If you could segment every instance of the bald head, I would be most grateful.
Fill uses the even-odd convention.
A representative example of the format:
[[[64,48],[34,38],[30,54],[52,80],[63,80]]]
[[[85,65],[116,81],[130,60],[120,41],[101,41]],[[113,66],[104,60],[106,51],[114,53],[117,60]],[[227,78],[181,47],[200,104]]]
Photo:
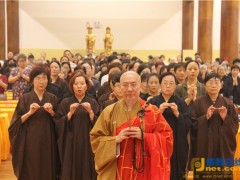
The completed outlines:
[[[124,73],[123,73],[120,79],[121,89],[122,96],[123,100],[127,103],[127,106],[132,106],[139,98],[140,93],[141,89],[140,84],[141,84],[141,80],[139,75],[136,72],[132,71],[128,71]]]
[[[136,72],[132,71],[128,71],[124,73],[123,73],[120,79],[120,83],[124,82],[127,78],[128,79],[136,80],[136,82],[140,84],[141,82],[141,78],[140,77]]]

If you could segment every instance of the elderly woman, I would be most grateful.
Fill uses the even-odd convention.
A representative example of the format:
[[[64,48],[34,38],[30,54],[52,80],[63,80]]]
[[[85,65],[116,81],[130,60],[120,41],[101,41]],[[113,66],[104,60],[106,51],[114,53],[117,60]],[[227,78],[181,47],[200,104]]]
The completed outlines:
[[[166,72],[160,76],[159,81],[160,82],[161,94],[152,98],[149,102],[150,103],[157,106],[172,129],[174,138],[173,153],[170,160],[171,162],[171,180],[177,180],[185,179],[185,170],[188,158],[188,151],[189,147],[187,139],[187,134],[190,128],[191,120],[190,116],[187,110],[187,106],[184,100],[174,95],[174,89],[175,91],[177,81],[174,75],[170,72]]]
[[[203,158],[207,161],[212,158],[213,162],[217,162],[213,166],[218,166],[222,167],[229,166],[233,166],[234,154],[236,147],[236,134],[238,130],[238,121],[236,113],[234,107],[233,103],[228,99],[218,94],[221,88],[221,80],[218,74],[212,73],[207,75],[204,81],[206,91],[206,95],[200,97],[194,101],[191,112],[192,117],[193,121],[191,132],[191,158]],[[220,179],[225,179],[223,175],[227,173],[228,180],[233,178],[230,178],[232,172],[217,171],[218,178],[222,175]],[[200,179],[202,175],[206,175],[204,174],[200,174]],[[217,159],[221,159],[221,162],[217,160]],[[212,171],[212,176],[215,175]]]
[[[10,72],[10,75],[8,79],[8,82],[13,84],[12,88],[13,92],[13,99],[19,99],[25,90],[29,85],[29,75],[32,69],[27,66],[27,62],[26,61],[27,59],[25,55],[23,54],[19,54],[17,58],[17,63],[18,67]]]
[[[191,106],[194,101],[195,101],[197,97],[202,95],[205,94],[205,90],[203,84],[199,82],[197,78],[198,78],[199,70],[199,66],[198,62],[191,60],[186,63],[185,67],[187,75],[187,80],[183,83],[178,85],[175,90],[175,95],[185,100],[186,104]]]
[[[58,144],[59,151],[61,163],[62,164],[61,179],[66,180],[70,180],[83,179],[92,180],[97,178],[94,166],[94,158],[90,143],[89,135],[90,131],[95,123],[99,111],[99,107],[96,101],[86,96],[86,92],[90,86],[90,81],[83,73],[79,72],[74,74],[70,81],[69,86],[73,96],[68,98],[63,99],[59,106],[58,113],[56,119],[57,126]]]
[[[34,87],[31,92],[22,95],[18,102],[9,130],[9,134],[12,147],[12,161],[15,174],[19,180],[43,180],[41,179],[52,180],[57,179],[57,150],[55,132],[55,128],[53,118],[57,109],[57,100],[56,96],[46,91],[47,85],[50,79],[50,75],[48,70],[43,65],[35,66],[30,75],[30,81]]]
[[[208,73],[207,65],[206,64],[202,64],[201,66],[200,64],[200,71],[198,77],[198,81],[202,83],[203,83],[205,78]]]

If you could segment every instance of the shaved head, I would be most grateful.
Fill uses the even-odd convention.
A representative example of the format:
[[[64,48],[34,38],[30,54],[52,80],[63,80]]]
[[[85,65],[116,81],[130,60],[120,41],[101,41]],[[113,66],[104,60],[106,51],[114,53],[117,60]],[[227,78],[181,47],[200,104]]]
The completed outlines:
[[[139,98],[140,93],[141,89],[141,85],[140,87],[141,81],[140,77],[136,72],[132,71],[128,71],[124,73],[123,73],[120,79],[121,89],[122,97],[124,101],[129,105],[127,106],[132,106]]]
[[[123,73],[120,79],[120,83],[122,83],[126,78],[129,79],[127,78],[132,78],[136,79],[136,82],[141,83],[141,78],[140,77],[136,72],[132,71],[128,71],[124,73]]]

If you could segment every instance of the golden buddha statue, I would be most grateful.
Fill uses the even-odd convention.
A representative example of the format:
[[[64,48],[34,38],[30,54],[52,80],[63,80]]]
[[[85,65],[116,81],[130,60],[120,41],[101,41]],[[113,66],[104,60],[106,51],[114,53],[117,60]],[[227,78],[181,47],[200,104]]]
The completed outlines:
[[[105,36],[103,40],[104,40],[104,47],[106,55],[111,55],[112,51],[113,36],[111,33],[111,31],[110,27],[106,27],[106,31]]]
[[[95,50],[95,44],[96,38],[94,34],[93,33],[93,29],[92,27],[88,27],[87,30],[88,30],[88,34],[86,36],[86,48],[87,52],[93,52],[94,54]]]

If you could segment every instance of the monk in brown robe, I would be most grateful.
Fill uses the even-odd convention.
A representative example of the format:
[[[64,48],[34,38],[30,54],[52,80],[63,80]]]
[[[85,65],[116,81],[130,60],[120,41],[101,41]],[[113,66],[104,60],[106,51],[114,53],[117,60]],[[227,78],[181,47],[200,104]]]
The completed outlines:
[[[136,72],[128,71],[121,76],[120,82],[123,99],[105,108],[98,119],[90,134],[92,148],[95,155],[95,167],[98,174],[98,180],[104,180],[113,179],[130,180],[134,179],[141,180],[166,180],[170,178],[170,159],[173,149],[173,135],[170,127],[156,106],[148,104],[139,98],[140,92],[140,77]]]
[[[68,98],[63,99],[59,106],[57,115],[55,119],[57,127],[58,145],[61,163],[61,172],[60,179],[65,180],[93,180],[97,179],[97,175],[94,166],[94,156],[91,147],[90,142],[90,138],[89,133],[96,121],[99,110],[99,107],[96,100],[90,98],[86,96],[86,92],[90,86],[90,82],[88,78],[81,72],[77,72],[71,79],[69,84],[70,90],[73,96]]]
[[[206,76],[204,82],[205,87],[207,94],[198,98],[194,101],[193,106],[191,112],[193,119],[192,127],[191,132],[191,143],[192,147],[191,158],[205,158],[205,164],[201,165],[209,166],[218,167],[222,168],[225,167],[233,166],[234,155],[236,148],[236,135],[238,128],[238,121],[234,106],[232,102],[228,99],[218,94],[221,88],[221,81],[220,77],[216,74],[213,73]],[[216,171],[208,172],[204,168],[201,172],[198,168],[199,172],[195,172],[196,179],[204,179],[204,175],[208,175],[209,179],[232,179],[232,171]],[[191,163],[194,163],[193,159]]]
[[[55,132],[55,127],[53,117],[57,108],[57,97],[45,90],[47,85],[50,80],[50,74],[45,65],[39,65],[34,68],[30,74],[30,81],[34,87],[32,91],[22,95],[17,105],[9,130],[9,134],[12,147],[12,160],[14,172],[19,180],[53,180],[57,179],[57,148]]]

